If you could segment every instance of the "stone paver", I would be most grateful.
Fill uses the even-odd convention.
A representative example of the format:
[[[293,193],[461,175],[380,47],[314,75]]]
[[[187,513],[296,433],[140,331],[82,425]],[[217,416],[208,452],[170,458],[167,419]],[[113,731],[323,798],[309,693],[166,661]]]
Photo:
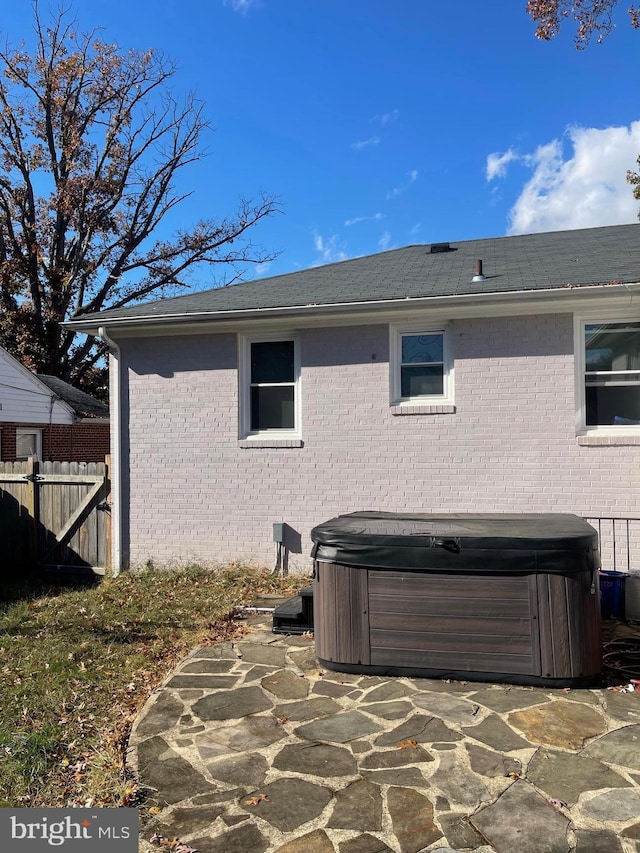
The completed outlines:
[[[442,833],[435,824],[433,818],[433,807],[431,801],[423,794],[404,788],[390,788],[387,795],[388,808],[392,823],[394,833],[402,853],[416,853],[441,837]]]
[[[165,740],[159,736],[154,736],[139,745],[137,752],[138,771],[147,786],[154,790],[154,798],[160,804],[169,804],[176,803],[215,787],[188,761],[171,749]]]
[[[577,750],[583,746],[585,741],[606,731],[606,721],[600,713],[589,706],[563,700],[509,714],[508,720],[509,724],[522,731],[526,738],[533,743],[542,744]]]
[[[640,813],[640,793],[632,790],[619,790],[600,794],[582,805],[582,812],[588,817],[603,821],[627,822],[637,818]]]
[[[163,691],[158,696],[156,701],[149,704],[146,715],[140,719],[136,727],[136,737],[144,738],[171,730],[179,720],[184,710],[184,704],[178,700],[169,691]]]
[[[256,826],[249,823],[245,823],[236,828],[231,829],[216,837],[205,836],[190,841],[190,845],[200,853],[266,853],[269,843]]]
[[[252,787],[262,784],[267,774],[269,766],[265,758],[260,753],[243,753],[229,756],[207,764],[207,772],[217,781],[239,784],[243,786]]]
[[[535,785],[551,797],[564,801],[570,804],[576,803],[583,792],[600,789],[629,787],[630,783],[620,775],[598,760],[581,755],[576,755],[544,749],[540,749],[530,762],[527,771],[527,778]]]
[[[306,678],[296,675],[290,670],[285,669],[274,672],[262,678],[261,686],[270,693],[280,700],[292,700],[305,698],[308,694],[310,689],[310,683]]]
[[[318,829],[293,840],[277,848],[276,853],[334,853],[334,846],[324,830]]]
[[[391,785],[414,788],[419,788],[430,787],[421,770],[415,767],[396,768],[395,769],[383,770],[361,771],[364,778],[378,785]]]
[[[404,749],[399,748],[390,750],[372,752],[360,761],[360,768],[369,770],[378,769],[390,769],[423,762],[431,762],[435,761],[434,756],[421,747],[417,745],[415,746],[409,746]]]
[[[279,770],[322,777],[353,776],[357,774],[357,764],[355,758],[348,749],[328,744],[303,742],[284,746],[273,760],[273,767]]]
[[[368,691],[362,701],[367,703],[380,702],[403,699],[416,693],[416,688],[407,684],[400,680],[389,680]]]
[[[438,770],[430,778],[432,785],[444,793],[448,799],[463,805],[474,807],[484,802],[488,802],[492,799],[489,791],[481,779],[462,763],[457,755],[453,753],[447,752],[441,756]]]
[[[387,853],[387,851],[393,853],[392,848],[388,847],[385,843],[378,838],[365,833],[353,839],[340,843],[338,849],[340,853]]]
[[[229,659],[198,659],[181,667],[181,673],[219,674],[228,673],[233,665],[234,661]]]
[[[505,756],[474,744],[465,744],[471,767],[473,771],[481,775],[489,777],[506,777],[511,774],[520,775],[522,768],[521,762],[517,759]]]
[[[595,689],[585,691],[369,676],[333,672],[320,666],[309,638],[272,635],[268,619],[254,619],[245,638],[196,650],[181,663],[141,713],[131,735],[129,760],[159,811],[142,831],[140,853],[157,853],[149,839],[154,831],[168,838],[176,838],[203,853],[470,853],[640,853],[640,695]]]
[[[443,832],[448,841],[457,848],[475,848],[480,846],[485,842],[481,834],[470,824],[466,813],[451,813],[440,816],[440,823]]]
[[[470,698],[484,707],[499,712],[508,712],[548,702],[549,698],[549,692],[538,688],[529,688],[506,686],[491,686],[471,694]]]
[[[375,716],[390,720],[405,719],[408,714],[413,710],[413,706],[409,701],[393,701],[370,704],[361,704],[362,710]]]
[[[479,710],[478,704],[446,694],[430,692],[431,693],[421,693],[412,698],[415,706],[443,719],[449,723],[454,723],[462,725],[469,725],[473,723]]]
[[[622,853],[621,842],[614,831],[600,830],[576,830],[576,842],[575,853]]]
[[[273,703],[259,687],[243,687],[236,690],[221,690],[208,694],[194,704],[193,711],[203,721],[216,721],[234,719],[254,714],[272,708]]]
[[[239,801],[240,808],[268,822],[282,831],[291,832],[314,818],[318,817],[332,798],[330,791],[326,788],[301,779],[284,777],[279,779],[254,791],[249,792],[248,796]]]
[[[380,729],[371,719],[356,711],[350,711],[308,723],[296,729],[296,734],[309,740],[343,743],[371,734]]]
[[[342,710],[341,706],[331,698],[318,696],[309,698],[303,700],[276,705],[273,710],[274,716],[278,719],[287,718],[285,719],[298,722],[310,720],[335,714]]]
[[[168,682],[167,687],[184,689],[191,688],[201,689],[206,691],[222,688],[230,688],[234,686],[237,681],[237,676],[223,675],[205,675],[198,674],[194,675],[177,675],[172,677]]]
[[[584,754],[609,763],[615,764],[636,770],[640,770],[640,724],[624,727],[603,736],[586,747]]]
[[[413,715],[405,722],[377,738],[374,744],[379,747],[388,746],[396,746],[401,742],[408,740],[414,740],[418,743],[434,743],[440,741],[457,741],[462,740],[462,735],[448,727],[441,721],[420,713]]]
[[[158,821],[153,830],[167,838],[180,838],[198,833],[208,827],[220,816],[224,813],[225,809],[224,805],[212,806],[213,805],[177,808],[172,811],[168,822]]]
[[[496,802],[471,817],[470,821],[499,853],[568,853],[570,847],[567,836],[569,820],[551,805],[546,802],[534,789],[524,781],[516,781]]]
[[[238,751],[255,750],[268,746],[286,737],[286,733],[281,724],[271,717],[250,717],[235,725],[215,728],[195,738],[195,742],[203,757],[211,757],[211,754],[220,755],[221,749]]]
[[[382,827],[382,796],[379,788],[365,779],[356,781],[336,792],[335,797],[336,801],[334,809],[327,823],[328,828],[362,831],[380,831]]]
[[[604,705],[608,715],[614,719],[630,723],[640,723],[640,704],[638,701],[638,693],[622,693],[611,691],[607,691],[604,698]]]
[[[532,748],[532,744],[525,740],[517,734],[498,716],[493,714],[474,727],[463,727],[464,734],[477,740],[499,751],[509,752],[525,748]]]

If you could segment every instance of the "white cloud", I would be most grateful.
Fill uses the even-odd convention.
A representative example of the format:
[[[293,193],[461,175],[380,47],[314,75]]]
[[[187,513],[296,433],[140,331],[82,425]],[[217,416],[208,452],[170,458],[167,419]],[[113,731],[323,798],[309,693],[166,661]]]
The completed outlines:
[[[397,120],[399,113],[399,109],[394,109],[394,110],[374,116],[372,120],[373,121],[383,126],[393,121]]]
[[[411,235],[409,236],[416,236],[420,230],[422,226],[422,222],[417,222],[410,230],[409,234]]]
[[[340,244],[337,235],[333,235],[327,239],[316,232],[314,235],[314,247],[318,255],[313,265],[314,266],[341,261],[347,259],[348,255],[344,252],[343,245]]]
[[[271,266],[271,262],[267,261],[268,262],[259,263],[255,265],[254,270],[256,277],[261,277],[267,275]]]
[[[365,148],[374,146],[380,144],[380,137],[375,136],[368,139],[352,143],[351,147],[356,150],[361,150]]]
[[[389,247],[391,243],[391,236],[389,232],[385,231],[380,238],[378,242],[379,249],[382,251],[386,251]]]
[[[511,148],[502,154],[495,152],[488,155],[486,165],[486,177],[487,181],[491,181],[498,177],[504,177],[506,174],[506,167],[508,163],[518,158],[518,154]]]
[[[224,0],[224,6],[230,6],[236,12],[245,15],[251,10],[260,6],[261,4],[260,0]]]
[[[404,185],[394,188],[387,193],[387,199],[390,199],[399,195],[406,191],[417,179],[419,174],[418,170],[413,169],[408,174],[408,181]]]
[[[563,141],[556,139],[538,147],[535,153],[521,157],[523,164],[533,169],[533,174],[523,188],[509,215],[508,234],[516,234],[637,222],[638,204],[626,179],[627,170],[636,168],[640,145],[640,120],[623,127],[610,127],[602,129],[573,127],[567,130],[565,137],[572,147],[571,155],[565,156]]]
[[[356,217],[345,220],[344,225],[348,227],[364,222],[373,221],[378,221],[384,217],[381,213],[377,213],[371,216],[364,216]]]

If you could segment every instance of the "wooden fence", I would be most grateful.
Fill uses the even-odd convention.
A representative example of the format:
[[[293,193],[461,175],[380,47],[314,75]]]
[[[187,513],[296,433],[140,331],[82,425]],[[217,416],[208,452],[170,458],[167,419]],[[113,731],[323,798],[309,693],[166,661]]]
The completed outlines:
[[[102,463],[66,462],[40,462],[34,459],[23,462],[0,462],[0,517],[1,559],[5,572],[15,568],[60,568],[91,571],[101,575],[110,564],[110,507],[109,456]]]

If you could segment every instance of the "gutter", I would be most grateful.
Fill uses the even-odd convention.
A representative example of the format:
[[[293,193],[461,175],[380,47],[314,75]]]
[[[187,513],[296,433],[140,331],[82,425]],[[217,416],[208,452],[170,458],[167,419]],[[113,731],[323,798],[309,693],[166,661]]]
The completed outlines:
[[[128,327],[146,327],[154,325],[185,323],[203,321],[223,321],[311,315],[309,316],[343,314],[346,310],[365,315],[386,310],[405,311],[409,308],[426,307],[437,309],[467,305],[511,305],[520,303],[524,300],[560,302],[587,296],[601,296],[608,293],[619,295],[626,293],[631,299],[640,289],[640,282],[616,284],[568,285],[562,287],[478,293],[381,299],[363,302],[313,303],[272,307],[198,311],[106,317],[99,322],[121,329]],[[62,325],[71,330],[101,336],[99,331],[104,325],[96,327],[96,321],[88,318],[68,321]]]
[[[110,417],[98,417],[82,416],[77,419],[76,423],[87,423],[97,425],[110,425]]]
[[[109,348],[110,370],[110,420],[112,424],[111,437],[111,469],[110,473],[112,501],[111,509],[112,517],[112,549],[111,570],[114,577],[122,571],[122,506],[121,440],[122,422],[121,399],[121,355],[119,346],[106,332],[103,326],[98,326],[97,335]]]

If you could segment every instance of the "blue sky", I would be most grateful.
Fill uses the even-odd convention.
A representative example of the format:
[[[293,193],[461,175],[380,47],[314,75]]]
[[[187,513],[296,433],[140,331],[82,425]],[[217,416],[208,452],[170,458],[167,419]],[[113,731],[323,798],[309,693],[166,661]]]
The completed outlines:
[[[261,191],[278,197],[284,212],[255,228],[253,239],[281,255],[245,277],[271,275],[415,243],[428,243],[636,221],[638,207],[624,178],[640,153],[640,108],[637,101],[639,32],[632,30],[621,10],[618,28],[605,43],[577,52],[569,29],[552,43],[537,42],[523,0],[499,0],[445,4],[419,0],[79,0],[71,1],[82,29],[104,26],[103,37],[125,48],[153,48],[173,58],[180,69],[173,82],[177,95],[195,89],[214,130],[205,140],[211,155],[184,173],[185,188],[195,191],[171,226],[232,213],[239,195],[249,197]],[[4,0],[1,21],[2,35],[13,43],[31,38],[32,16],[30,0]]]

